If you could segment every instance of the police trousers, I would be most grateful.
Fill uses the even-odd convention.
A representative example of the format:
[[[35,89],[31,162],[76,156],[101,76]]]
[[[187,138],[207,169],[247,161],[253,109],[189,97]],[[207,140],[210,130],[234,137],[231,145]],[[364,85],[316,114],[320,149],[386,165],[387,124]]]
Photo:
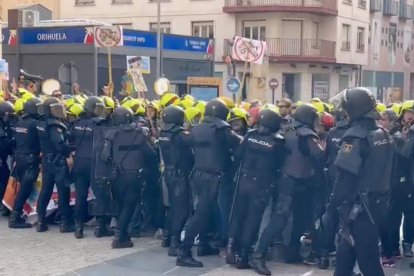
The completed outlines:
[[[236,243],[240,249],[250,250],[257,236],[260,226],[263,214],[269,199],[269,181],[265,179],[257,177],[253,177],[243,173],[240,177],[234,203],[232,216],[230,223],[229,237],[234,238]]]
[[[71,219],[70,198],[70,187],[67,185],[68,181],[67,179],[68,175],[68,168],[65,157],[63,157],[58,160],[54,160],[54,155],[46,155],[42,157],[42,187],[38,199],[37,212],[40,220],[44,220],[46,216],[47,207],[51,198],[53,191],[54,186],[56,185],[58,194],[58,209],[63,221]]]
[[[121,235],[126,236],[128,232],[128,227],[135,209],[136,204],[141,201],[142,181],[138,173],[127,173],[125,172],[113,181],[113,185],[114,197],[116,205],[118,222],[116,229],[120,231]]]
[[[168,196],[170,207],[168,214],[168,224],[169,235],[172,236],[180,237],[181,232],[186,222],[190,212],[190,189],[188,181],[187,174],[181,172],[176,170],[166,170],[164,176],[165,174],[165,180],[168,191]]]
[[[26,201],[29,197],[32,192],[39,173],[39,164],[40,162],[39,157],[33,154],[15,154],[15,162],[14,173],[16,177],[20,184],[20,187],[15,199],[14,206],[13,210],[17,212],[22,212],[24,205]]]
[[[88,213],[88,204],[87,200],[89,192],[90,184],[91,172],[91,168],[92,160],[88,158],[75,157],[74,167],[73,168],[73,172],[75,176],[75,180],[76,198],[74,215],[76,221],[83,223],[87,219]]]
[[[208,173],[196,170],[194,172],[190,182],[193,194],[195,194],[195,210],[186,227],[185,237],[183,243],[183,248],[191,248],[192,245],[197,234],[200,234],[200,239],[207,236],[208,229],[213,213],[214,209],[217,205],[217,200],[219,187],[223,182],[223,178],[221,174]]]
[[[361,272],[365,276],[380,276],[384,274],[380,261],[380,257],[378,244],[379,236],[379,228],[385,218],[387,205],[386,200],[380,199],[382,200],[369,200],[370,210],[375,223],[372,223],[366,210],[365,210],[352,221],[351,226],[351,233],[355,242],[354,248],[348,242],[343,239],[342,238],[337,248],[336,259],[336,266],[334,276],[350,276],[352,272],[356,261],[357,261]]]

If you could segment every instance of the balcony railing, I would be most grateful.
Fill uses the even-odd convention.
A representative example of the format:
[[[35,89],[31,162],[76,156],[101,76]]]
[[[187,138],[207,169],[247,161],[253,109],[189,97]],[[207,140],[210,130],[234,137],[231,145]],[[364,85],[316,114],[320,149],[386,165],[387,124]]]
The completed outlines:
[[[394,0],[383,0],[383,14],[385,15],[394,16],[398,15],[398,1]]]
[[[337,15],[337,1],[331,0],[225,0],[225,5],[223,9],[224,12],[234,13],[255,12],[300,12],[311,13],[324,14]]]
[[[335,54],[336,50],[336,42],[316,39],[300,39],[278,38],[269,38],[266,40],[268,51],[269,59],[284,62],[313,62],[332,63],[336,62]],[[226,40],[225,43],[224,55],[231,55],[231,40]]]
[[[370,11],[372,12],[376,12],[381,11],[381,2],[382,4],[381,0],[371,0],[370,3]]]
[[[399,18],[402,19],[412,19],[413,17],[413,6],[401,3],[400,5],[400,9]]]

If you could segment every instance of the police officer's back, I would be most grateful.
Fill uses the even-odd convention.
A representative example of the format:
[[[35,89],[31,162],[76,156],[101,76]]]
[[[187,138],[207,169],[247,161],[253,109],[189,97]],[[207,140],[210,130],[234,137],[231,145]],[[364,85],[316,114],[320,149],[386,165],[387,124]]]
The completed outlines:
[[[37,126],[42,155],[42,187],[39,195],[37,208],[38,218],[37,232],[43,232],[48,230],[46,219],[46,210],[53,191],[53,188],[56,183],[59,199],[58,203],[61,216],[61,221],[60,230],[62,233],[74,231],[73,225],[70,206],[69,207],[70,193],[68,175],[68,165],[66,159],[74,149],[68,143],[68,138],[69,134],[66,127],[62,122],[66,117],[65,105],[56,98],[51,97],[45,100],[40,106],[41,110],[42,119]]]
[[[349,234],[345,234],[338,247],[337,254],[335,276],[350,275],[356,258],[361,272],[365,275],[384,275],[380,261],[378,245],[378,227],[382,222],[386,209],[387,195],[390,183],[393,163],[395,156],[395,145],[389,133],[377,125],[376,120],[380,118],[375,108],[376,103],[370,91],[365,88],[351,88],[343,91],[333,99],[336,105],[346,110],[350,120],[350,127],[342,138],[342,144],[336,160],[336,165],[338,169],[338,173],[332,198],[333,206],[340,206],[341,220],[341,231]]]
[[[114,192],[114,196],[118,209],[118,224],[115,233],[115,237],[112,243],[112,248],[121,248],[132,247],[133,245],[127,231],[135,206],[140,200],[141,191],[144,179],[144,174],[147,174],[149,170],[153,170],[157,168],[147,166],[154,164],[156,157],[154,152],[142,130],[131,125],[133,118],[133,113],[129,108],[119,107],[114,110],[113,119],[114,125],[120,127],[106,133],[104,147],[102,153],[102,158],[110,164],[112,176],[112,185]]]
[[[21,217],[23,206],[30,194],[39,172],[40,152],[40,144],[38,136],[37,127],[39,121],[38,106],[42,101],[38,98],[33,98],[24,103],[24,113],[13,129],[13,134],[15,141],[15,148],[14,153],[15,161],[15,165],[14,169],[16,177],[20,184],[20,188],[15,199],[13,210],[9,219],[9,228],[30,228],[31,224],[25,222]]]

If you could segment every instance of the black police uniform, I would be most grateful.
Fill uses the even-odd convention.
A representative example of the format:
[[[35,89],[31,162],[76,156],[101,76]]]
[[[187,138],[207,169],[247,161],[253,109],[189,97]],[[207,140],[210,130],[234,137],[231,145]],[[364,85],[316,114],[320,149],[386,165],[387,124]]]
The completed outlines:
[[[165,166],[164,175],[165,180],[168,191],[168,196],[170,207],[168,214],[168,224],[167,229],[171,238],[171,245],[169,251],[169,256],[176,256],[176,251],[178,247],[181,233],[190,212],[190,190],[188,178],[194,164],[194,154],[188,142],[190,133],[181,126],[176,125],[161,130],[159,138],[159,144],[163,161]]]
[[[0,117],[0,197],[2,201],[5,192],[10,174],[10,170],[7,163],[8,157],[12,155],[13,143],[14,143],[12,133],[11,127],[10,123],[5,121]],[[0,209],[7,211],[0,201]]]
[[[47,230],[47,225],[45,220],[47,207],[53,192],[54,185],[56,184],[58,193],[58,207],[61,218],[61,232],[69,232],[73,231],[70,204],[70,190],[68,176],[69,169],[66,159],[74,149],[70,146],[67,141],[69,134],[65,125],[58,120],[52,117],[47,117],[38,123],[37,127],[40,143],[42,155],[41,166],[42,164],[42,187],[39,195],[37,209],[38,217],[38,231],[42,232]]]
[[[378,229],[385,217],[387,197],[391,178],[395,149],[393,140],[387,131],[379,127],[373,119],[367,118],[360,118],[353,121],[342,139],[342,145],[335,163],[338,169],[338,173],[332,198],[333,203],[331,208],[340,205],[341,221],[341,231],[346,235],[348,231],[350,236],[341,240],[337,249],[336,260],[335,276],[350,275],[357,259],[361,272],[365,275],[384,275],[380,262],[378,243],[379,236]]]
[[[194,127],[191,131],[191,142],[194,148],[195,156],[195,162],[194,171],[190,180],[191,187],[193,192],[196,196],[196,205],[194,214],[190,219],[186,227],[185,237],[183,243],[183,249],[180,253],[177,259],[177,265],[189,266],[185,260],[191,258],[191,248],[197,234],[199,234],[200,243],[198,249],[198,255],[200,256],[217,252],[209,247],[207,240],[207,233],[210,219],[212,212],[216,206],[220,185],[227,185],[227,177],[225,174],[231,166],[230,148],[234,150],[240,143],[240,137],[235,134],[227,123],[220,119],[215,117],[206,117],[204,122]],[[193,266],[202,266],[202,263],[198,262]],[[222,117],[226,118],[227,114]]]
[[[17,179],[20,184],[20,187],[15,199],[12,216],[10,218],[9,223],[9,227],[14,228],[27,228],[32,226],[24,222],[20,218],[25,202],[29,197],[39,174],[40,156],[40,144],[38,136],[37,126],[39,122],[37,115],[28,115],[27,116],[23,116],[13,129],[13,134],[15,141],[15,151],[14,155],[15,159],[15,164],[14,171]]]
[[[86,221],[88,214],[88,205],[87,200],[90,186],[90,182],[92,163],[92,159],[93,137],[95,128],[101,124],[104,119],[97,117],[92,117],[88,115],[83,115],[81,118],[74,122],[70,132],[73,137],[73,141],[76,153],[75,152],[73,171],[75,177],[76,199],[75,210],[74,217],[75,215],[76,228],[79,228],[80,232],[83,229],[82,224]],[[81,238],[82,234],[78,236]]]
[[[241,161],[238,183],[230,226],[229,237],[234,238],[234,242],[240,249],[241,260],[238,264],[238,268],[247,268],[247,263],[249,252],[256,237],[259,229],[263,213],[267,205],[271,191],[271,186],[274,186],[279,173],[279,170],[283,164],[285,153],[284,137],[278,135],[267,129],[261,127],[248,132],[236,153],[236,159]],[[229,241],[229,245],[232,246],[233,241]],[[227,260],[231,264],[233,260]]]
[[[260,238],[258,246],[255,252],[256,255],[264,255],[274,236],[279,235],[283,230],[288,220],[291,209],[293,212],[293,224],[290,244],[287,249],[285,257],[287,262],[293,262],[298,260],[300,245],[300,238],[306,229],[307,223],[307,219],[311,216],[309,191],[310,191],[309,183],[322,166],[324,156],[324,152],[319,141],[317,134],[308,126],[301,123],[294,128],[288,131],[285,135],[287,154],[282,171],[282,176],[277,185],[276,192],[277,190],[276,202],[273,209],[270,221]]]
[[[115,238],[112,244],[112,248],[117,248],[132,247],[133,245],[128,234],[128,227],[136,205],[141,199],[141,195],[144,178],[144,173],[155,168],[148,168],[147,164],[152,164],[155,158],[155,154],[151,146],[141,130],[129,125],[122,125],[117,129],[109,131],[105,137],[105,142],[102,154],[102,158],[111,164],[112,172],[112,186],[114,198],[117,206],[118,222],[115,234]]]

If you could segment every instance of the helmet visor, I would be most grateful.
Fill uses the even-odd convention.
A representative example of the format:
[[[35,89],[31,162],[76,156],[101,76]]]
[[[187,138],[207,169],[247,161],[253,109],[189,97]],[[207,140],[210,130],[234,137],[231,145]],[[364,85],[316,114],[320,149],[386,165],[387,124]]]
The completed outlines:
[[[66,109],[62,103],[53,103],[55,104],[51,104],[50,107],[51,115],[56,118],[61,119],[66,119],[67,117]]]
[[[103,117],[102,118],[106,117],[107,113],[107,111],[103,103],[96,103],[95,106],[94,110],[94,114],[99,117]]]
[[[346,95],[347,89],[344,90],[340,92],[329,100],[329,102],[333,105],[335,110],[342,111],[340,110],[345,110],[347,99]]]

